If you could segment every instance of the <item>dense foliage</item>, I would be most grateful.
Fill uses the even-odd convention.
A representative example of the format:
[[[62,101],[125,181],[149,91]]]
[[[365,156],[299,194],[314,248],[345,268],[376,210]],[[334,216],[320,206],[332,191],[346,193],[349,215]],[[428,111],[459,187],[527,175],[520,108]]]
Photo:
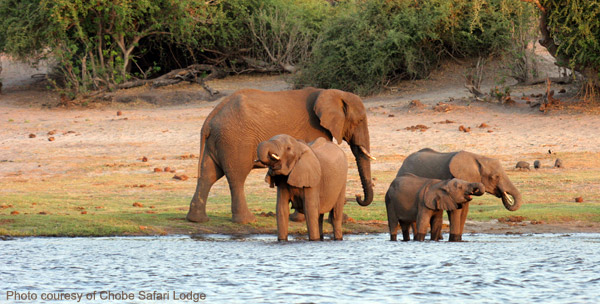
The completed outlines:
[[[596,0],[591,1],[585,0],[542,0],[540,2],[545,11],[544,17],[548,32],[551,42],[556,48],[550,52],[558,59],[558,63],[581,72],[586,76],[593,86],[598,87],[600,84],[600,2]],[[553,47],[552,44],[549,49]]]
[[[211,64],[231,73],[251,71],[274,72],[300,70],[295,79],[298,84],[341,89],[362,93],[373,93],[395,79],[426,77],[442,58],[449,56],[462,57],[495,55],[514,45],[515,33],[526,27],[530,27],[532,6],[519,0],[339,0],[335,6],[324,0],[221,0],[205,1],[183,0],[97,0],[93,1],[49,0],[0,0],[0,50],[18,58],[34,59],[49,55],[56,62],[66,90],[73,94],[99,89],[113,89],[116,85],[134,78],[147,78],[195,63]]]
[[[307,63],[303,72],[296,80],[300,83],[323,87],[333,87],[365,94],[375,92],[388,83],[399,78],[425,78],[442,58],[449,56],[465,57],[498,54],[509,47],[516,37],[514,33],[522,28],[531,28],[533,12],[532,8],[518,0],[433,0],[425,1],[403,0],[377,0],[369,1],[357,0],[343,3],[335,16],[327,20],[326,30],[314,48],[312,60]]]

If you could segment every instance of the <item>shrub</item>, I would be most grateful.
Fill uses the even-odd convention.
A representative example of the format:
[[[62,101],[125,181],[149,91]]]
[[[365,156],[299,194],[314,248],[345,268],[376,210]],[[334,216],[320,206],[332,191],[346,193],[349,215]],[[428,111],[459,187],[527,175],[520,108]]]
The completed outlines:
[[[425,1],[403,0],[378,0],[368,1],[356,0],[345,2],[339,6],[335,15],[326,22],[325,30],[313,48],[313,56],[304,66],[301,73],[295,80],[296,84],[348,90],[361,94],[375,93],[387,84],[399,78],[424,78],[436,67],[441,59],[449,55],[464,57],[468,56],[498,54],[510,41],[513,27],[530,26],[530,20],[514,20],[515,15],[525,6],[518,0],[481,0],[477,1],[457,0],[435,0]]]

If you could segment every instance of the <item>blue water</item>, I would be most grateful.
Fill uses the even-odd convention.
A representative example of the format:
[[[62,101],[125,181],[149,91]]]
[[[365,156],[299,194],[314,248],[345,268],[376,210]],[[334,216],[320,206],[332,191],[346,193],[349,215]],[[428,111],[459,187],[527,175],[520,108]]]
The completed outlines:
[[[157,237],[57,238],[24,238],[0,242],[0,303],[77,303],[74,300],[46,301],[40,297],[60,297],[62,293],[78,293],[82,295],[81,303],[304,303],[576,303],[600,303],[600,234],[464,235],[462,243],[436,242],[389,242],[387,234],[372,235],[346,235],[344,241],[309,242],[301,240],[279,243],[273,235],[238,237],[215,235],[199,237],[177,236]],[[15,301],[15,292],[22,297],[35,295],[36,299]],[[163,295],[163,301],[146,296],[155,291]],[[134,299],[118,298],[124,294]],[[113,297],[107,300],[109,290]]]

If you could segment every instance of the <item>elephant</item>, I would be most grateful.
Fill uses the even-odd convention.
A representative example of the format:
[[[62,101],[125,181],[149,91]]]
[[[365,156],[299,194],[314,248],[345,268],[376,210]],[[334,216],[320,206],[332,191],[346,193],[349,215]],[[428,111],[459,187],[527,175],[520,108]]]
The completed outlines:
[[[470,182],[481,182],[485,187],[485,192],[492,194],[501,199],[505,208],[510,211],[514,211],[518,210],[523,202],[521,194],[517,188],[511,182],[498,160],[473,153],[465,151],[442,153],[429,148],[425,148],[417,152],[410,154],[404,161],[396,176],[401,176],[410,173],[421,177],[441,179],[442,180],[454,178],[458,178]],[[452,228],[450,232],[450,241],[461,241],[464,228],[469,208],[469,203],[464,203],[462,208],[452,211],[447,211]]]
[[[409,229],[412,225],[415,241],[423,241],[429,225],[431,227],[431,240],[437,241],[441,239],[441,234],[443,211],[453,211],[462,208],[463,204],[467,203],[472,200],[472,195],[480,196],[484,194],[485,186],[481,183],[470,183],[456,178],[443,180],[419,177],[413,174],[407,174],[394,178],[385,196],[385,201],[391,241],[397,241],[398,224],[402,227],[403,241],[410,241]],[[460,224],[453,221],[450,228],[452,231],[454,225]]]
[[[232,221],[238,223],[247,223],[255,220],[255,216],[248,210],[244,190],[244,183],[250,171],[255,168],[266,168],[259,162],[254,162],[258,144],[278,134],[287,134],[295,138],[309,142],[319,137],[323,137],[330,141],[335,139],[339,145],[343,140],[348,143],[356,160],[364,195],[364,199],[359,195],[355,196],[357,201],[361,206],[367,206],[373,201],[373,186],[370,161],[374,159],[370,154],[370,141],[366,113],[362,100],[355,94],[333,89],[328,90],[312,88],[275,92],[268,92],[251,89],[240,90],[227,97],[208,115],[201,129],[201,137],[197,184],[186,219],[192,222],[205,222],[209,220],[206,214],[206,205],[208,194],[213,184],[223,176],[227,178],[231,194]]]
[[[530,170],[530,164],[528,162],[524,161],[520,161],[516,164],[515,168],[521,170]]]
[[[277,186],[277,196],[276,213],[278,236],[278,241],[287,241],[288,236],[289,202],[298,211],[305,214],[309,240],[323,240],[323,221],[324,213],[329,212],[329,217],[332,221],[334,236],[334,240],[342,240],[342,224],[348,166],[345,154],[339,146],[321,137],[308,144],[285,134],[280,134],[260,143],[257,148],[257,161],[269,167],[265,180],[272,187]]]

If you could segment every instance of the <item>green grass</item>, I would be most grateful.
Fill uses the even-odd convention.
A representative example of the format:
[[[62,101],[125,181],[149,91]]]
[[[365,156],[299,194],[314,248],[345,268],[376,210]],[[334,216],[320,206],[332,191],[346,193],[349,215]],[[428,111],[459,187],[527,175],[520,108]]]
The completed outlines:
[[[184,221],[190,200],[195,188],[193,173],[185,172],[191,178],[186,181],[173,180],[171,173],[151,173],[150,167],[141,165],[108,167],[100,164],[84,164],[75,172],[61,174],[44,179],[2,178],[0,185],[0,235],[23,236],[84,236],[139,235],[214,233],[242,234],[255,233],[276,233],[276,222],[274,217],[259,216],[263,213],[275,212],[275,191],[263,181],[264,171],[253,171],[247,182],[246,189],[249,208],[258,217],[256,222],[244,225],[231,223],[229,188],[224,179],[214,184],[206,209],[211,221],[201,224]],[[508,170],[508,175],[522,193],[525,203],[517,212],[509,212],[503,206],[500,199],[488,194],[476,198],[470,205],[469,220],[486,221],[514,215],[548,223],[562,223],[574,221],[588,223],[600,223],[600,153],[573,153],[560,156],[571,166],[564,169],[544,169],[523,172]],[[348,184],[347,203],[343,211],[356,221],[344,224],[344,233],[377,232],[387,232],[384,196],[388,186],[395,176],[396,171],[373,171],[376,186],[374,203],[367,207],[361,207],[355,201],[351,191],[362,192],[356,170],[351,168]],[[290,223],[290,233],[306,233],[306,226],[302,223]],[[575,203],[575,197],[584,197],[584,203]],[[383,161],[398,162],[392,156]],[[325,224],[326,233],[331,231],[331,225]],[[141,203],[143,207],[133,207],[135,202]],[[18,214],[11,215],[15,210]]]

